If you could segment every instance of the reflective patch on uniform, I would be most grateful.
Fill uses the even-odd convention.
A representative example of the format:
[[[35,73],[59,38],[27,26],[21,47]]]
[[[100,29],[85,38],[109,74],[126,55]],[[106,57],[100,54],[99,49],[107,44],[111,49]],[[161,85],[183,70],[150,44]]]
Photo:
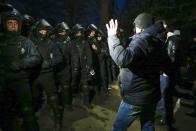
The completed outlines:
[[[90,71],[90,75],[93,75],[91,76],[95,75],[95,72],[92,68]]]
[[[21,54],[24,54],[26,52],[24,48],[21,48]]]
[[[53,53],[50,53],[50,57],[52,60],[53,56]]]

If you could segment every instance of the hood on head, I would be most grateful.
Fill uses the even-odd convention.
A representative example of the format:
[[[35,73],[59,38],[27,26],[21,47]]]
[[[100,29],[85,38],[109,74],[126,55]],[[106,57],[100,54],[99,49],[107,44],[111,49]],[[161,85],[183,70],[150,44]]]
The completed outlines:
[[[38,32],[41,30],[47,30],[47,36],[45,37],[48,37],[50,33],[50,32],[52,29],[52,27],[49,22],[48,22],[44,19],[42,19],[40,20],[35,23],[33,28],[35,29],[33,29],[36,36],[41,38],[44,36]]]
[[[18,23],[18,27],[19,25],[18,30],[16,33],[20,33],[21,31],[22,25],[23,17],[18,10],[14,9],[12,11],[6,12],[2,15],[3,27],[4,31],[7,32],[8,32],[7,27],[6,21],[7,22],[9,20],[16,20]]]

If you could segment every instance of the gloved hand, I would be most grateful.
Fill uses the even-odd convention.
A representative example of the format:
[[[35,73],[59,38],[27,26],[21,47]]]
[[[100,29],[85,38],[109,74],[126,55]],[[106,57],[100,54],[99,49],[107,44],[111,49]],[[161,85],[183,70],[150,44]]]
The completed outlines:
[[[94,69],[91,69],[90,71],[90,75],[94,76],[95,74],[95,73]]]
[[[42,64],[42,69],[50,68],[50,63],[48,61],[44,60]]]
[[[10,68],[11,71],[19,71],[20,69],[20,63],[18,62],[12,62],[9,68]]]
[[[94,44],[91,45],[91,46],[93,50],[97,50],[97,46]]]

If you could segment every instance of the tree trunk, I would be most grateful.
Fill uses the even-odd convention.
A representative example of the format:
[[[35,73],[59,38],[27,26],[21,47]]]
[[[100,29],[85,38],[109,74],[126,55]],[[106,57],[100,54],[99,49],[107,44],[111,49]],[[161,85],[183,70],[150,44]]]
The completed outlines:
[[[100,0],[100,27],[101,29],[105,29],[105,25],[108,21],[109,13],[109,1],[111,0]]]

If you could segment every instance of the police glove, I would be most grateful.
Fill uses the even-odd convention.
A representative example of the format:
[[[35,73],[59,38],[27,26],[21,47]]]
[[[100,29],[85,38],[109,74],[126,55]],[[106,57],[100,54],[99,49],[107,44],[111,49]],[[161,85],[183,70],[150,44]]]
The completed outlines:
[[[90,75],[93,76],[95,75],[95,73],[94,69],[91,69],[90,71]]]

